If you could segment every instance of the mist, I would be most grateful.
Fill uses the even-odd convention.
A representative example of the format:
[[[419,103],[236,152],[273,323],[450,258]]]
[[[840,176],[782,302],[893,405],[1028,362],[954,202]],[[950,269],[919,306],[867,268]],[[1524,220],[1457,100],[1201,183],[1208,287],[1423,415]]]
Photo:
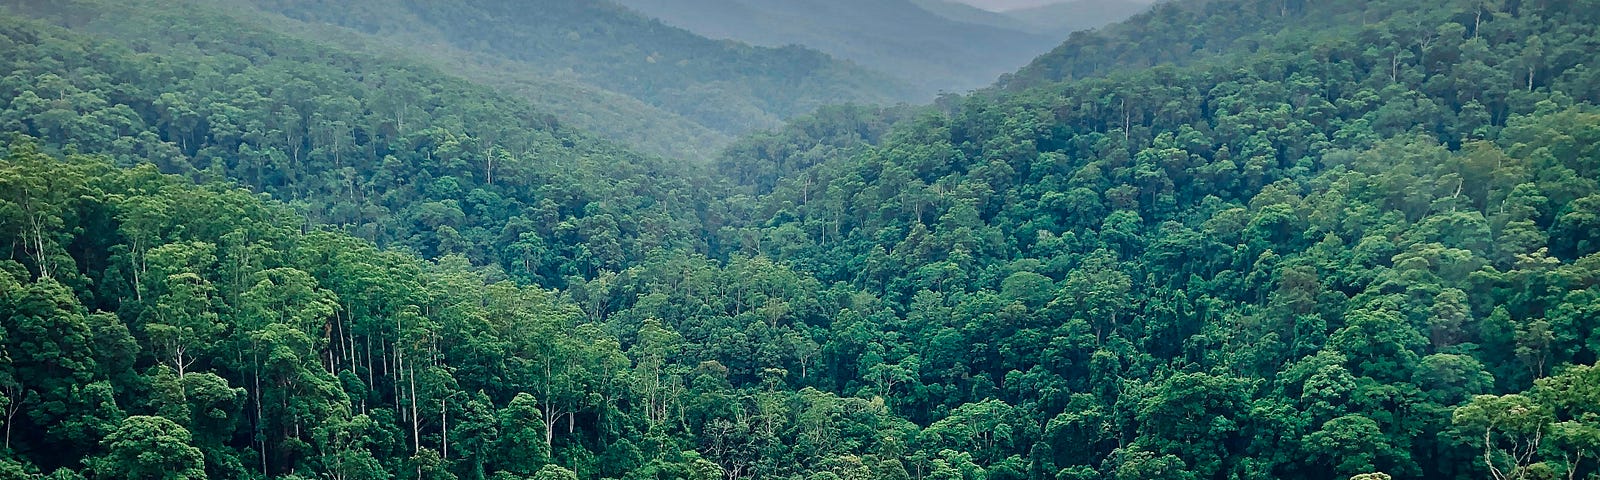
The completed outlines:
[[[1031,8],[1061,3],[1068,3],[1075,0],[956,0],[963,3],[986,10],[999,12]]]
[[[953,0],[958,2],[982,9],[997,12],[1004,12],[1028,9],[1057,4],[1070,3],[1086,0]],[[1130,3],[1149,4],[1152,0],[1126,0]]]

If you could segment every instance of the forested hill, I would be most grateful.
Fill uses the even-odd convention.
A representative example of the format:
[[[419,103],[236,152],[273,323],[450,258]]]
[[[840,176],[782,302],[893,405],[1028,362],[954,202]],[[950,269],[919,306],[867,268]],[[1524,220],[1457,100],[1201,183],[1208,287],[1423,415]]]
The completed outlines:
[[[520,102],[414,64],[329,49],[216,15],[163,2],[103,4],[87,16],[0,20],[0,130],[0,246],[0,478],[661,480],[1470,479],[1597,478],[1600,464],[1600,71],[1600,12],[1592,0],[1496,2],[1212,0],[1180,2],[1095,34],[1078,35],[1000,87],[919,107],[831,107],[734,144],[708,173],[599,142]],[[86,35],[93,27],[149,30],[148,40]]]
[[[421,63],[521,99],[576,126],[636,149],[686,161],[703,161],[741,132],[778,126],[784,119],[832,102],[892,103],[912,98],[912,89],[891,77],[799,47],[766,48],[708,39],[658,23],[609,2],[505,2],[484,0],[399,2],[379,0],[328,2],[305,0],[230,0],[213,2],[140,0],[116,7],[135,24],[159,25],[172,19],[140,20],[164,12],[191,10],[230,17],[228,23],[394,60],[399,63]],[[121,25],[125,19],[108,16],[102,1],[19,1],[7,3],[25,14],[43,17],[81,31],[159,47],[162,40],[144,38],[146,31]]]
[[[992,91],[946,100],[883,131],[871,116],[823,114],[804,126],[754,140],[721,160],[721,169],[754,192],[763,192],[761,221],[741,231],[743,253],[777,259],[830,284],[841,281],[894,307],[893,319],[831,318],[831,350],[866,359],[832,378],[843,383],[869,378],[908,419],[930,426],[953,417],[981,432],[1010,425],[1012,442],[972,440],[973,463],[993,475],[1004,465],[1063,478],[1340,478],[1380,471],[1398,478],[1485,478],[1491,467],[1506,475],[1592,476],[1595,421],[1595,393],[1571,385],[1600,352],[1595,218],[1600,218],[1599,89],[1600,36],[1593,2],[1510,2],[1506,3],[1210,1],[1177,3],[1068,42]]]
[[[1433,22],[1440,19],[1441,6],[1434,2],[1367,0],[1347,2],[1320,2],[1305,0],[1288,0],[1275,2],[1218,2],[1198,1],[1157,3],[1152,9],[1113,27],[1094,32],[1080,32],[1000,83],[1006,87],[1017,89],[1103,74],[1110,71],[1145,68],[1163,64],[1188,64],[1219,55],[1234,55],[1236,61],[1247,61],[1250,56],[1300,53],[1308,43],[1334,36],[1354,34],[1377,22],[1411,23],[1406,30],[1392,32],[1400,37],[1384,40],[1390,44],[1426,47],[1442,32],[1433,32]],[[1581,0],[1549,2],[1551,8],[1580,11],[1587,6]],[[1469,27],[1479,24],[1491,14],[1473,14]],[[1509,1],[1494,5],[1511,5]]]
[[[960,22],[1009,29],[1026,31],[1026,25],[1003,13],[986,10],[953,0],[909,0],[915,5],[934,14]]]
[[[712,156],[731,141],[735,134],[711,128],[685,116],[628,94],[592,84],[571,72],[553,71],[546,65],[508,60],[490,51],[477,51],[445,41],[438,30],[425,27],[423,22],[407,18],[399,9],[382,10],[387,16],[373,14],[373,18],[389,18],[388,26],[369,31],[332,24],[310,16],[303,20],[264,10],[249,0],[228,0],[205,5],[240,22],[368,55],[429,66],[451,75],[490,87],[560,118],[563,123],[642,152],[688,161],[699,161]],[[129,38],[138,38],[140,32],[125,32]]]
[[[703,250],[708,238],[698,230],[717,224],[704,207],[710,191],[692,164],[635,153],[563,126],[558,118],[509,98],[417,65],[346,53],[273,33],[200,8],[174,9],[171,2],[69,2],[54,5],[52,21],[118,38],[139,30],[150,35],[123,44],[12,17],[2,18],[6,53],[0,60],[7,77],[5,97],[11,99],[0,118],[5,130],[35,136],[51,148],[107,155],[118,165],[155,164],[163,171],[200,179],[230,179],[289,204],[311,225],[331,225],[387,247],[407,249],[429,257],[458,252],[481,264],[502,264],[517,278],[558,286],[569,275],[583,276],[627,265],[662,247]]]
[[[778,46],[796,44],[814,48],[891,75],[914,87],[924,101],[943,91],[962,92],[991,85],[1000,74],[1013,71],[1059,42],[1062,36],[954,20],[929,11],[909,0],[616,0],[622,4],[668,23],[715,38],[728,38],[760,45]],[[1102,18],[1082,28],[1096,27],[1122,18]]]
[[[1000,11],[985,10],[954,0],[910,0],[916,5],[935,14],[961,22],[1029,32],[1046,36],[1056,41],[1049,46],[1054,46],[1073,32],[1092,29],[1117,23],[1150,8],[1153,2],[1144,0],[1072,0],[1033,6],[1026,6]]]
[[[1149,9],[1154,1],[1140,0],[1072,0],[1027,8],[1009,10],[1002,13],[1027,28],[1057,38],[1066,38],[1072,33],[1118,22]]]
[[[299,0],[247,0],[259,8],[309,22],[330,23],[423,46],[437,42],[502,61],[529,66],[546,73],[572,74],[583,82],[630,96],[715,130],[734,134],[778,125],[784,119],[829,103],[854,102],[890,103],[910,98],[910,91],[891,78],[799,46],[759,47],[713,40],[656,22],[609,1],[530,0],[367,0],[345,1]]]

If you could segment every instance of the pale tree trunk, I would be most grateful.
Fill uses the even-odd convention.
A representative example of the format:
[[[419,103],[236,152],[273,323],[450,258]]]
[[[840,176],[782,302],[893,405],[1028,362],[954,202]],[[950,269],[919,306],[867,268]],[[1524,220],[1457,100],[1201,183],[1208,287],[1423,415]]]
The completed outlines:
[[[140,239],[134,239],[131,252],[133,256],[131,260],[135,264],[132,273],[133,277],[133,285],[137,301],[143,302],[141,275],[145,267],[145,262],[141,260],[142,254]]]
[[[441,450],[441,458],[448,459],[449,449],[449,434],[447,412],[447,404],[448,398],[441,398],[440,402],[441,404],[440,412],[441,426],[441,439],[442,443]]]
[[[414,454],[420,452],[420,419],[418,415],[417,396],[416,390],[414,365],[409,368],[409,379],[410,393],[411,411],[412,433],[414,445]]]
[[[262,431],[263,411],[261,398],[260,359],[258,355],[253,355],[254,359],[254,388],[256,424],[255,428],[258,433]],[[263,475],[268,474],[268,468],[267,461],[268,451],[267,442],[264,435],[260,442],[261,448],[260,453],[260,457]]]
[[[6,394],[10,401],[6,407],[5,416],[4,448],[9,451],[11,435],[13,429],[14,417],[22,409],[23,397],[26,393],[20,386],[13,385],[6,387]]]
[[[543,418],[545,439],[547,449],[553,448],[554,423],[559,418],[560,412],[557,411],[552,395],[552,389],[554,381],[550,379],[553,371],[552,359],[547,355],[544,360],[544,369],[545,377],[543,397],[542,402],[544,405],[540,412]]]

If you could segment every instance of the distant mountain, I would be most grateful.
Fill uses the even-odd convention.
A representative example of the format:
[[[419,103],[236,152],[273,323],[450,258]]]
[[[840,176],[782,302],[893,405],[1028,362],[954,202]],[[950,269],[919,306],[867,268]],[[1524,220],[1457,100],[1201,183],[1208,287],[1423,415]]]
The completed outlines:
[[[524,100],[570,125],[642,151],[677,159],[706,159],[732,141],[734,133],[716,130],[661,107],[632,96],[592,85],[570,73],[556,72],[524,62],[515,62],[437,41],[439,33],[419,28],[410,32],[376,29],[372,33],[319,21],[303,21],[257,9],[247,0],[217,0],[220,11],[231,12],[235,18],[294,37],[308,39],[377,57],[392,57],[432,66],[457,77],[491,87]]]
[[[992,11],[959,0],[911,0],[925,10],[955,21],[1027,32],[1059,39],[1063,39],[1072,32],[1100,27],[1127,19],[1151,6],[1150,0],[1061,0],[1051,3],[1001,11]],[[998,5],[1011,6],[1028,4],[1021,2],[1004,2],[996,3],[980,2],[986,5]]]
[[[606,1],[526,0],[234,0],[265,12],[303,22],[310,27],[337,27],[385,42],[398,49],[434,57],[481,81],[535,98],[550,97],[549,85],[583,85],[540,102],[564,106],[575,117],[593,116],[600,125],[621,113],[642,111],[637,104],[595,109],[593,98],[614,95],[630,98],[671,115],[648,115],[654,125],[688,122],[727,135],[774,127],[787,118],[826,104],[845,102],[890,103],[912,99],[910,88],[887,76],[800,46],[758,47],[711,39],[658,22],[618,5]],[[632,139],[632,143],[671,142],[677,139]]]
[[[935,14],[956,21],[973,24],[982,25],[1013,30],[1040,32],[1035,31],[1030,24],[1020,21],[1005,13],[988,10],[955,0],[911,0],[916,6]]]
[[[713,38],[732,39],[770,47],[798,43],[893,75],[912,84],[925,96],[941,91],[962,91],[991,84],[1000,74],[1014,70],[1059,42],[1062,38],[1025,31],[1017,26],[974,19],[951,18],[951,14],[937,14],[910,0],[616,0],[622,4],[667,23]]]
[[[1139,0],[1074,0],[1065,2],[1005,11],[1002,15],[1022,25],[1024,29],[1064,38],[1072,32],[1094,28],[1127,19],[1138,13],[1150,8],[1150,2]]]

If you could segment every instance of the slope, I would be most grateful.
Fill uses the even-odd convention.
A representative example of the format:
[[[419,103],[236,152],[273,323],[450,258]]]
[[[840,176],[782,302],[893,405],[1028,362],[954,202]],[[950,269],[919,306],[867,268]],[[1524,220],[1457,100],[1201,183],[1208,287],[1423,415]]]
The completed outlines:
[[[778,125],[781,120],[828,103],[841,102],[887,103],[907,98],[909,93],[889,78],[807,49],[795,47],[765,48],[711,40],[655,22],[608,2],[469,0],[448,1],[364,0],[357,2],[327,2],[319,0],[251,0],[258,8],[310,23],[329,23],[373,35],[410,47],[432,48],[435,44],[479,54],[491,60],[510,63],[514,69],[530,69],[632,97],[716,131],[730,134]]]
[[[1345,32],[1340,27],[1365,24],[1405,13],[1428,14],[1428,6],[1407,2],[1345,2],[1330,6],[1296,1],[1239,5],[1233,2],[1163,2],[1127,21],[1099,31],[1074,34],[1067,41],[999,83],[1005,88],[1022,89],[1061,81],[1100,75],[1112,71],[1145,68],[1162,64],[1188,64],[1220,55],[1233,55],[1241,59],[1281,44],[1290,49],[1301,47],[1302,36]],[[1482,22],[1481,16],[1474,16],[1474,23]],[[1423,41],[1426,34],[1416,33]]]
[[[1136,0],[1076,0],[1026,8],[1007,10],[1003,14],[1029,29],[1058,38],[1065,38],[1073,32],[1087,30],[1122,21],[1150,8],[1151,2]]]
[[[1594,477],[1600,410],[1600,109],[1600,10],[1579,2],[1462,3],[1448,9],[1420,0],[1349,3],[1210,0],[1217,12],[1271,12],[1290,27],[1259,39],[1219,30],[1214,41],[1135,22],[1117,28],[1209,43],[1219,50],[1177,65],[1092,63],[1066,81],[1043,78],[915,109],[828,108],[780,131],[743,140],[726,161],[757,155],[786,161],[723,171],[763,196],[732,194],[670,162],[631,154],[562,127],[524,105],[415,65],[332,51],[230,21],[183,3],[109,3],[52,17],[57,24],[145,30],[147,41],[109,42],[15,18],[0,19],[0,129],[39,138],[7,138],[0,161],[0,363],[1,477],[30,478],[665,479],[852,478],[980,480],[1127,479]],[[350,231],[419,251],[434,262],[314,226],[340,215],[370,215]],[[227,175],[291,201],[285,206],[217,182],[195,187],[193,178]],[[503,280],[564,278],[560,292]]]
[[[913,4],[932,13],[958,22],[995,27],[1009,30],[1030,31],[1028,25],[1003,13],[986,10],[953,0],[912,0]],[[1043,33],[1034,30],[1033,33]]]
[[[714,38],[727,38],[762,45],[804,45],[888,73],[916,86],[919,94],[925,100],[942,91],[963,91],[988,85],[1001,73],[1012,71],[1056,43],[1056,38],[986,25],[954,21],[922,9],[908,0],[878,0],[856,1],[830,0],[619,0],[622,4],[664,21]]]
[[[418,26],[411,30],[368,33],[327,23],[303,21],[259,9],[247,0],[227,0],[219,3],[228,7],[219,11],[244,22],[351,51],[431,66],[447,74],[491,87],[510,96],[519,98],[577,128],[626,145],[632,149],[669,158],[692,161],[709,158],[731,141],[731,134],[706,127],[680,115],[624,94],[589,85],[569,74],[554,73],[520,62],[514,62],[435,41],[438,33],[421,34],[428,29]]]
[[[500,264],[519,279],[559,285],[568,275],[588,275],[640,259],[653,248],[705,248],[704,236],[696,233],[708,190],[690,181],[694,166],[641,155],[561,125],[560,120],[523,103],[422,66],[346,53],[274,33],[185,2],[148,1],[118,2],[76,1],[21,5],[17,8],[75,28],[71,33],[8,17],[3,71],[8,72],[4,129],[40,138],[50,148],[108,155],[121,165],[153,163],[163,171],[199,178],[232,179],[295,206],[311,225],[334,225],[381,245],[407,248],[430,257],[459,252],[482,264]],[[95,39],[75,32],[121,32]]]
[[[873,294],[897,313],[892,317],[835,319],[825,351],[867,359],[822,374],[845,390],[871,391],[902,414],[972,455],[929,462],[1059,478],[1352,478],[1482,478],[1489,470],[1590,475],[1597,467],[1574,453],[1594,446],[1589,425],[1536,449],[1518,446],[1595,410],[1561,403],[1594,396],[1565,374],[1588,371],[1600,355],[1594,306],[1600,295],[1600,244],[1593,235],[1600,212],[1600,88],[1596,90],[1600,12],[1583,3],[1292,2],[1237,0],[1174,4],[1097,33],[1078,35],[1000,88],[946,101],[894,126],[875,146],[857,147],[782,179],[741,233],[743,255],[775,258],[820,280]],[[849,132],[867,121],[843,117],[834,131]]]

